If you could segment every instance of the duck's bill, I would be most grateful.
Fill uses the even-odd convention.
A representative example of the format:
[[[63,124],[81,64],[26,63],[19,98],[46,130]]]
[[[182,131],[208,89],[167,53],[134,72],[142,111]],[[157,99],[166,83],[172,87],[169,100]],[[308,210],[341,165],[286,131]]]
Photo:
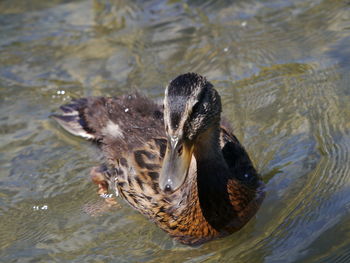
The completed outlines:
[[[166,151],[160,176],[159,181],[159,185],[161,190],[167,192],[173,192],[177,190],[184,182],[187,176],[191,161],[193,150],[193,146],[185,143],[176,143],[174,146],[169,143]]]

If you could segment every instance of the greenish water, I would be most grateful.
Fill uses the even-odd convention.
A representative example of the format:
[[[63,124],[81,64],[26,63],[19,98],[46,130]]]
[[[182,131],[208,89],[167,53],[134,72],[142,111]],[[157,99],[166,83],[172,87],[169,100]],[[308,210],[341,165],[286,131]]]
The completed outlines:
[[[0,4],[0,219],[0,261],[5,262],[282,262],[350,262],[350,1],[324,0],[299,0],[175,1],[123,1],[113,0],[69,1],[65,0],[45,1],[2,0]],[[155,99],[162,98],[165,84],[179,74],[188,71],[201,73],[214,83],[222,96],[225,116],[232,122],[237,137],[243,142],[267,184],[267,197],[255,218],[242,230],[226,238],[207,243],[197,248],[186,247],[174,242],[164,233],[120,200],[121,207],[94,217],[84,212],[84,207],[103,201],[96,195],[96,187],[90,182],[89,169],[101,161],[101,156],[93,145],[65,133],[48,116],[62,104],[76,97],[95,95],[118,95],[137,89]]]

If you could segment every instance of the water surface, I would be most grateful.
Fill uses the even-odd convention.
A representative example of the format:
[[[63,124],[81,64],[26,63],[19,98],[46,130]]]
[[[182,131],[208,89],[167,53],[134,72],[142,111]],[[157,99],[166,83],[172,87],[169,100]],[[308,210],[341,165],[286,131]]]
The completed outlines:
[[[7,262],[350,262],[350,46],[350,6],[348,1],[326,0],[308,0],[166,1],[68,0],[40,1],[5,0],[0,2],[0,166],[0,261]],[[120,95],[137,89],[155,99],[162,99],[165,84],[179,74],[188,71],[197,72],[206,76],[216,86],[222,97],[225,116],[232,122],[236,135],[246,147],[267,185],[267,197],[254,219],[240,231],[226,238],[207,243],[197,248],[187,247],[174,242],[163,232],[120,200],[120,208],[105,212],[96,217],[83,212],[85,207],[102,201],[89,177],[90,168],[100,162],[101,156],[94,146],[64,132],[48,116],[72,98],[95,95]]]

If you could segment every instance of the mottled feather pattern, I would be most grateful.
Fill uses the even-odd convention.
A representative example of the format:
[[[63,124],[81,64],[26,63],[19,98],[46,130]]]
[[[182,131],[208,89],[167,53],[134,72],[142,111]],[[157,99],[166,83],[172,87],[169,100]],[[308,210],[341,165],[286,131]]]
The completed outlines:
[[[177,240],[186,244],[199,244],[216,237],[224,236],[241,228],[255,213],[263,198],[263,194],[257,193],[259,178],[246,152],[228,128],[220,127],[220,144],[224,158],[231,172],[231,176],[227,178],[223,190],[227,195],[228,203],[212,203],[221,219],[218,221],[212,220],[213,214],[206,214],[205,210],[210,209],[211,203],[207,208],[201,203],[198,190],[197,165],[193,156],[186,181],[177,191],[167,194],[161,191],[158,184],[158,180],[167,144],[166,135],[164,127],[163,110],[161,106],[138,94],[133,94],[114,98],[99,97],[79,99],[61,107],[63,114],[53,116],[65,129],[74,134],[96,141],[101,148],[107,160],[107,167],[102,173],[111,190],[115,190],[133,207],[154,222]],[[221,195],[221,193],[211,193],[215,196],[208,196],[208,203],[216,201],[215,195]]]

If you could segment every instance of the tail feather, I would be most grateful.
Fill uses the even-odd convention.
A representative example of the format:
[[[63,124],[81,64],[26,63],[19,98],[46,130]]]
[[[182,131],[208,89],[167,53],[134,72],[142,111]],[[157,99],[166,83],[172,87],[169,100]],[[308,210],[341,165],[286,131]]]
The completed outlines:
[[[55,119],[62,127],[73,135],[82,137],[86,139],[89,139],[94,140],[95,136],[85,130],[83,125],[82,124],[82,119],[78,116],[80,115],[60,115],[54,114],[50,116]]]
[[[60,106],[62,113],[60,114],[52,114],[51,117],[56,120],[58,124],[59,124],[67,131],[76,136],[80,136],[86,139],[92,140],[96,139],[94,134],[87,124],[84,120],[84,118],[81,113],[84,108],[85,108],[87,104],[87,98],[81,98],[83,99],[78,99],[72,100],[71,104],[67,104]]]
[[[65,113],[63,114],[68,114],[73,113],[77,111],[78,111],[86,106],[88,102],[87,98],[81,98],[79,99],[73,99],[71,102],[71,103],[60,106],[60,109]]]
[[[76,105],[74,104],[68,104],[60,106],[60,108],[64,113],[64,114],[68,115],[75,114],[73,113],[77,112]]]

